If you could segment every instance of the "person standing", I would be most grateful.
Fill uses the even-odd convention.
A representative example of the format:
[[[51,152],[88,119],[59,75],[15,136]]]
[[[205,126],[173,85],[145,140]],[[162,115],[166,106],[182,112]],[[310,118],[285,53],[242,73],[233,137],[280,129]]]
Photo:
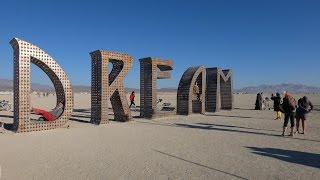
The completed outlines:
[[[259,106],[260,104],[260,110],[265,110],[265,99],[262,91],[260,94]]]
[[[200,100],[200,93],[198,85],[198,83],[196,82],[193,88],[193,93],[197,96],[197,100]]]
[[[255,110],[260,110],[260,103],[259,102],[261,95],[260,93],[257,93],[255,105]]]
[[[299,131],[300,119],[302,123],[302,130],[301,134],[305,134],[305,124],[306,118],[308,113],[312,111],[314,107],[311,101],[305,96],[304,97],[299,99],[298,102],[298,106],[296,114],[296,132],[300,133]]]
[[[281,119],[282,114],[280,109],[281,99],[280,93],[276,93],[276,95],[275,97],[273,93],[271,96],[271,100],[275,101],[274,102],[274,111],[276,112],[276,116],[275,120],[277,120]]]
[[[283,103],[281,104],[285,115],[284,120],[284,122],[282,136],[285,136],[285,134],[289,120],[290,120],[291,128],[290,135],[288,136],[293,136],[293,132],[295,124],[295,119],[296,105],[296,101],[288,92],[284,92],[284,94]]]
[[[263,97],[262,93],[258,93],[256,98],[255,109],[256,110],[262,110],[263,108]]]
[[[134,101],[135,97],[135,93],[133,90],[130,96],[130,102],[131,102],[129,107],[130,109],[132,105],[136,108],[135,102]]]

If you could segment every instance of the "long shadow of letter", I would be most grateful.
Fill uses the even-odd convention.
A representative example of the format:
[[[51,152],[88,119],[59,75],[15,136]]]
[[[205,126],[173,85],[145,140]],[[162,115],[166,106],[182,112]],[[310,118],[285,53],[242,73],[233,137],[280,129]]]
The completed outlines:
[[[266,148],[250,147],[246,147],[254,151],[251,153],[257,154],[259,155],[273,158],[292,163],[299,164],[316,168],[320,168],[320,154],[311,153],[305,152],[296,151],[288,150],[273,148]]]
[[[233,174],[217,169],[198,163],[188,160],[172,155],[161,151],[156,150],[152,150],[154,151],[167,156],[177,159],[181,160],[185,162],[186,162],[202,167],[212,170],[220,172],[240,179],[248,179],[234,174]]]

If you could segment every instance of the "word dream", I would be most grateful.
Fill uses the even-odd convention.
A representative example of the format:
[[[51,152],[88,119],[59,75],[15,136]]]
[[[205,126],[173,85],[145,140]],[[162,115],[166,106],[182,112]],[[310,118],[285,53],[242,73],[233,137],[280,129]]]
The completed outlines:
[[[10,42],[14,50],[14,116],[13,131],[18,132],[26,132],[48,130],[66,126],[66,125],[72,114],[74,103],[74,98],[71,83],[66,73],[56,61],[42,49],[30,43],[14,37]],[[171,111],[161,112],[157,109],[157,79],[167,79],[171,77],[171,72],[173,69],[173,61],[149,57],[140,59],[140,116],[148,119],[175,114],[186,115],[193,113],[215,112],[221,109],[233,110],[233,84],[232,71],[228,69],[223,71],[221,68],[207,68],[203,66],[194,66],[187,69],[182,76],[178,86],[177,95],[177,109],[173,108]],[[132,118],[127,100],[125,94],[123,80],[130,70],[133,63],[133,58],[128,54],[98,50],[90,53],[92,62],[91,71],[91,118],[90,122],[94,124],[106,124],[109,122],[108,113],[108,101],[110,99],[116,121],[130,121]],[[45,72],[52,82],[56,91],[57,102],[64,102],[64,112],[54,121],[50,121],[31,122],[30,117],[30,67],[32,62]],[[109,74],[109,62],[112,63],[112,68]],[[196,85],[196,93],[194,91]]]

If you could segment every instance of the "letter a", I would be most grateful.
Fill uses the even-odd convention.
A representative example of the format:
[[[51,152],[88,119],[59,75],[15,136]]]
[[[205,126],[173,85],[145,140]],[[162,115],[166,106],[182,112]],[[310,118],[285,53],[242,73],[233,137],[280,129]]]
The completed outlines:
[[[197,66],[195,67],[191,67],[186,70],[183,75],[179,83],[177,95],[177,114],[182,115],[188,115],[192,113],[200,113],[204,114],[205,112],[205,100],[206,74],[206,70],[204,66]],[[195,95],[194,88],[197,82],[198,86],[197,91]]]

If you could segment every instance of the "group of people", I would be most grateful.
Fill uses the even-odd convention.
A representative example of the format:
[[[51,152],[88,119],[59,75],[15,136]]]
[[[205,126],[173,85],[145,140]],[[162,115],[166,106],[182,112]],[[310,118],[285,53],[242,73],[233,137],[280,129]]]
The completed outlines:
[[[44,97],[48,97],[50,93],[49,92],[45,92],[41,93],[42,92],[37,92],[37,95],[40,99],[41,95]],[[54,97],[54,92],[53,95]]]
[[[306,124],[307,114],[312,111],[314,107],[311,101],[305,96],[301,98],[300,98],[297,103],[295,99],[292,95],[285,91],[283,94],[284,96],[282,100],[280,94],[281,93],[276,93],[276,95],[272,94],[271,98],[274,102],[274,110],[276,113],[276,120],[281,118],[283,112],[284,114],[284,122],[283,127],[282,136],[286,136],[285,135],[289,121],[290,121],[291,126],[291,130],[289,136],[292,136],[297,133],[304,134],[305,134],[305,128]],[[302,125],[302,132],[299,131],[300,123],[301,121]],[[294,131],[294,127],[296,127],[296,129],[295,133]],[[296,121],[296,126],[295,125],[295,119]]]
[[[262,110],[269,109],[270,111],[270,105],[269,103],[270,99],[268,97],[264,98],[263,93],[263,92],[259,93],[258,92],[256,99],[255,106],[255,110]]]
[[[284,114],[284,122],[283,127],[282,136],[286,136],[285,135],[289,121],[291,125],[291,130],[289,136],[293,136],[296,133],[305,134],[306,123],[305,122],[307,118],[307,114],[312,111],[314,107],[311,101],[305,96],[300,98],[297,103],[293,96],[287,92],[283,92],[284,96],[282,100],[280,93],[276,93],[276,95],[272,94],[270,99],[274,101],[274,111],[276,112],[276,116],[275,120],[281,119],[283,112]],[[35,108],[32,108],[32,112],[37,114],[42,115],[42,120],[52,121],[58,118],[63,113],[64,107],[64,103],[60,101],[52,111],[48,112],[47,111]],[[262,109],[263,97],[263,93],[258,93],[256,103],[256,109]],[[133,90],[130,95],[130,104],[129,109],[133,106],[136,107],[134,102],[135,98],[135,93]],[[194,89],[198,99],[200,99],[198,93],[198,89],[195,87]],[[300,121],[302,124],[302,132],[299,131]],[[296,130],[294,133],[294,128],[295,126]],[[296,121],[296,127],[295,125],[295,119]]]

